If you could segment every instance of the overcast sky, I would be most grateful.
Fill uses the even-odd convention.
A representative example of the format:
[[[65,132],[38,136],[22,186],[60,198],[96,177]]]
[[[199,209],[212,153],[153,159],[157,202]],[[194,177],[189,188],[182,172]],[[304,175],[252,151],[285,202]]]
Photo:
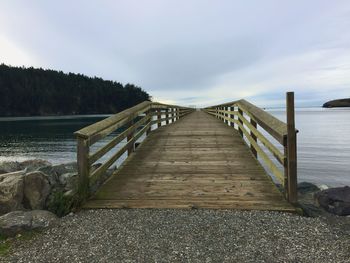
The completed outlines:
[[[318,105],[326,100],[350,96],[350,1],[294,0],[289,1],[273,0],[240,1],[170,0],[80,1],[62,0],[58,1],[2,0],[0,4],[0,62],[11,65],[40,67],[85,74],[126,83],[136,84],[151,94],[157,101],[187,105],[203,106],[241,98],[245,98],[261,106],[284,106],[285,91],[296,91],[297,105]]]

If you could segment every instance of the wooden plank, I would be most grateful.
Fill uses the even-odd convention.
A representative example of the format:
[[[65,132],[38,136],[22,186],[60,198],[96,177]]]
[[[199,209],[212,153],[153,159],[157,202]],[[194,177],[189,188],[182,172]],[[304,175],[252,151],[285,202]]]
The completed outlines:
[[[208,208],[239,209],[255,209],[287,211],[296,211],[293,207],[288,203],[259,163],[252,155],[249,148],[239,136],[239,133],[219,120],[204,112],[194,111],[175,122],[153,131],[107,182],[85,206],[92,208],[121,208],[125,207],[134,208],[189,208],[193,207]],[[227,112],[225,118],[229,118]]]
[[[280,203],[268,201],[243,201],[225,200],[221,201],[217,200],[207,200],[203,199],[199,200],[194,199],[184,200],[161,200],[157,199],[151,200],[142,200],[144,199],[136,200],[122,200],[92,200],[85,204],[83,208],[89,209],[104,208],[108,209],[115,208],[163,208],[186,209],[200,208],[219,209],[259,210],[279,211],[295,213],[295,208],[289,205],[285,205],[284,203]]]

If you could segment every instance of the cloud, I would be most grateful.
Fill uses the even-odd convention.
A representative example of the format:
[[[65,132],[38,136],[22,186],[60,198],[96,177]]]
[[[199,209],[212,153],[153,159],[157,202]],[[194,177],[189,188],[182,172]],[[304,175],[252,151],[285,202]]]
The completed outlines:
[[[275,0],[238,2],[229,0],[217,2],[207,0],[173,1],[150,0],[146,1],[108,1],[40,1],[32,2],[11,0],[0,2],[0,61],[16,65],[30,65],[82,73],[123,82],[135,83],[149,92],[155,99],[165,102],[203,106],[238,99],[243,97],[262,106],[284,104],[284,91],[295,90],[299,105],[317,104],[330,98],[350,96],[350,33],[350,5],[348,0],[332,2],[322,0],[298,1],[279,1]]]

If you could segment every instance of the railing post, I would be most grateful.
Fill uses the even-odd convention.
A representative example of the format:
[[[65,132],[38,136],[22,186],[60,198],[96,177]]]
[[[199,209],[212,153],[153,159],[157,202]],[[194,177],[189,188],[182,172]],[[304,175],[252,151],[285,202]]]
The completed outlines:
[[[153,113],[152,109],[148,109],[150,110],[145,113],[148,114],[151,116],[149,122],[152,122],[153,118],[152,111]],[[152,127],[152,125],[149,125],[149,127],[146,132],[146,136],[148,136],[151,131]]]
[[[296,137],[295,122],[294,99],[294,92],[287,92],[286,96],[287,112],[287,155],[288,177],[288,201],[294,205],[297,201],[297,148]]]
[[[127,155],[130,156],[130,155],[134,150],[134,144],[130,145],[130,146],[127,151]],[[128,135],[127,136],[127,143],[132,140],[134,136],[134,132],[132,132]],[[130,124],[130,128],[134,123],[134,121],[131,121]]]
[[[250,147],[253,154],[256,159],[257,157],[257,152],[253,145],[251,143]],[[250,130],[250,134],[252,138],[256,143],[257,141],[257,136],[251,131]],[[257,129],[257,124],[251,117],[250,119],[250,123],[251,123],[253,127]]]
[[[170,109],[168,108],[166,109],[166,113],[165,117],[167,118],[166,121],[166,125],[170,124],[169,123],[169,119],[168,119],[170,116],[169,111],[170,113]]]
[[[158,109],[157,112],[157,120],[158,120],[157,124],[157,128],[161,127],[161,121],[159,121],[161,118],[161,114],[162,116],[161,112],[162,114],[161,109]]]
[[[230,114],[230,117],[233,121],[235,117],[234,118],[235,115],[234,114]],[[230,126],[233,127],[234,127],[234,122],[230,121]],[[230,106],[230,111],[234,111],[234,107]]]
[[[225,124],[228,124],[228,120],[226,119],[224,119]],[[224,117],[228,117],[228,113],[224,113]],[[228,107],[224,107],[224,110],[227,111],[228,111]]]
[[[238,126],[239,135],[240,134],[242,138],[243,136],[243,132],[241,128],[239,127]],[[238,111],[243,117],[243,112],[238,106]],[[238,121],[243,125],[243,120],[242,122],[241,118],[238,117]]]
[[[78,135],[77,140],[77,154],[78,176],[78,192],[79,198],[82,202],[83,201],[88,197],[89,189],[89,181],[90,169],[88,157],[89,157],[89,149],[88,140]]]
[[[181,109],[177,108],[177,113],[176,111],[177,115],[177,120],[181,119],[180,118],[180,110]]]

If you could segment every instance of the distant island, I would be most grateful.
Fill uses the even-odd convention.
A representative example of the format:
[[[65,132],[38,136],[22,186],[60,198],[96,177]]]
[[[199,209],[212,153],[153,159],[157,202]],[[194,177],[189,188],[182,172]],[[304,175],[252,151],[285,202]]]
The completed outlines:
[[[60,115],[102,114],[110,114],[118,112],[144,101],[150,99],[149,94],[140,88],[132,84],[123,85],[118,82],[106,80],[96,77],[88,77],[82,74],[64,73],[61,71],[19,67],[13,67],[2,64],[0,66],[0,116],[37,116]]]
[[[346,99],[342,99],[332,100],[325,103],[323,105],[324,108],[341,107],[350,107],[350,98],[344,98]]]

